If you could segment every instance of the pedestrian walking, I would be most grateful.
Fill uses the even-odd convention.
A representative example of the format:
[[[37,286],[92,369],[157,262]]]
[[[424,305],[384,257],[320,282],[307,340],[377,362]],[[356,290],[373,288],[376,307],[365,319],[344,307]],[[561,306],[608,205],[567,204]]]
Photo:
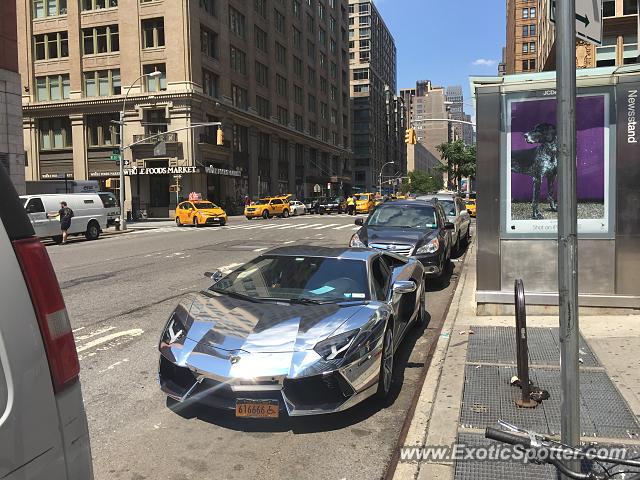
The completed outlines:
[[[355,199],[353,195],[354,194],[350,194],[347,199],[347,210],[349,215],[355,215]]]
[[[57,212],[57,216],[59,217],[62,236],[62,244],[66,244],[68,236],[68,230],[71,226],[71,219],[73,218],[74,214],[73,210],[67,206],[67,202],[64,201],[60,203],[61,209]]]

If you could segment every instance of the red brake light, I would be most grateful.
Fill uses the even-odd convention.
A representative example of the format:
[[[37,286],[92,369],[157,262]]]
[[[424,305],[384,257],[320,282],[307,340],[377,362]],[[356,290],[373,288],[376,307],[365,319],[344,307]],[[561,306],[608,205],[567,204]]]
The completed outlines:
[[[79,374],[79,363],[74,339],[62,294],[48,254],[43,244],[36,238],[13,241],[13,245],[31,296],[47,355],[54,391],[59,392],[76,380]]]

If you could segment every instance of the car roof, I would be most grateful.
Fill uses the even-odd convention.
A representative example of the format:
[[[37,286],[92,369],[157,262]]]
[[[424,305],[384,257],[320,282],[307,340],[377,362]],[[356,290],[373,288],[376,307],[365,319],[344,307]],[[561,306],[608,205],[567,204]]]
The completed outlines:
[[[382,208],[388,206],[433,206],[429,199],[417,198],[419,199],[410,199],[390,200],[386,202],[381,203],[377,208]]]
[[[294,246],[279,247],[269,251],[264,254],[270,256],[289,256],[312,257],[318,257],[365,261],[374,256],[379,254],[380,252],[371,249],[363,248],[327,247],[304,245]]]

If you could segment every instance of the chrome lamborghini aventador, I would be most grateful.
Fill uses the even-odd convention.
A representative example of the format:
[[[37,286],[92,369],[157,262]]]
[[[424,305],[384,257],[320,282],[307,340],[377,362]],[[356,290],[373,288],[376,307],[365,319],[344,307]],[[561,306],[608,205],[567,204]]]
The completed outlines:
[[[395,351],[411,325],[426,322],[423,266],[415,260],[376,250],[291,246],[267,252],[224,277],[217,272],[211,275],[214,283],[209,289],[185,298],[172,313],[161,335],[160,344],[159,383],[163,392],[178,402],[195,401],[235,411],[237,417],[278,417],[282,411],[291,416],[322,414],[345,410],[372,395],[387,396],[392,384]]]

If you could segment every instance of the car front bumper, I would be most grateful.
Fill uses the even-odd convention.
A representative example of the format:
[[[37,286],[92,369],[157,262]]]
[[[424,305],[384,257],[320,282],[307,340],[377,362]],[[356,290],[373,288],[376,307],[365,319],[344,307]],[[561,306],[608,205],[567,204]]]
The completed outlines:
[[[440,276],[443,272],[442,253],[439,251],[434,253],[428,254],[424,254],[411,256],[422,263],[425,273],[426,277],[436,277]]]

